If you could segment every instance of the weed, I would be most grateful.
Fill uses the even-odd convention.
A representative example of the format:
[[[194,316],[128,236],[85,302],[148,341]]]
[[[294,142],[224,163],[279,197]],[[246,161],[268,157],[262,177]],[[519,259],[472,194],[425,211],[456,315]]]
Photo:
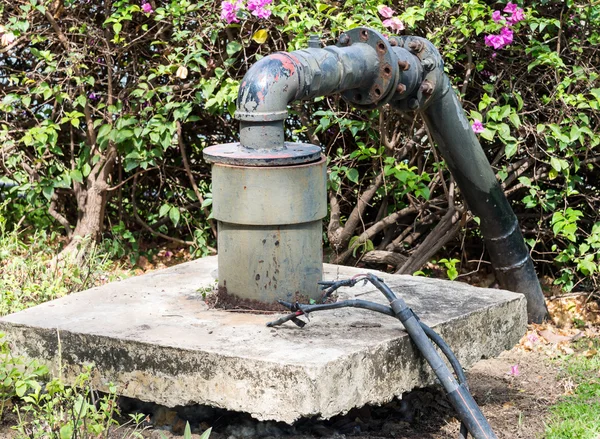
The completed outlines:
[[[74,292],[83,290],[119,278],[111,273],[114,269],[114,263],[104,254],[100,253],[97,249],[92,251],[86,259],[80,264],[69,263],[59,264],[51,264],[52,257],[56,254],[57,245],[54,234],[48,234],[44,231],[37,231],[32,235],[26,236],[18,231],[7,231],[6,220],[0,213],[0,316],[7,315]]]
[[[597,351],[600,347],[600,338],[591,340],[583,340],[577,346],[578,350],[576,354],[564,357],[559,361],[565,368],[567,378],[573,381],[575,387],[571,394],[564,397],[550,409],[551,415],[546,428],[546,439],[597,439],[600,435],[600,392],[600,381],[597,374],[600,369],[600,356]]]

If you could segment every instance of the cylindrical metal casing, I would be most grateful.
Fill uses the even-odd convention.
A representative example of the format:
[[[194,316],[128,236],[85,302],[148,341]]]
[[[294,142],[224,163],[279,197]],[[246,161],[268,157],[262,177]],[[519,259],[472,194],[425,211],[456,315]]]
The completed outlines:
[[[219,287],[226,289],[228,294],[265,303],[298,298],[318,299],[321,293],[317,282],[322,281],[322,220],[327,214],[326,189],[326,161],[323,156],[319,161],[303,165],[254,167],[237,166],[214,163],[212,169],[213,217],[218,220],[218,277]]]

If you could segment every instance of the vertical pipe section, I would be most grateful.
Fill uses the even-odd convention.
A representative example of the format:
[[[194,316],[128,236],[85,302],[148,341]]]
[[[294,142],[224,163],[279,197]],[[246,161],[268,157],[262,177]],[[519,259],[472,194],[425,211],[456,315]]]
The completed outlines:
[[[462,107],[446,76],[442,74],[443,85],[423,111],[423,116],[434,140],[437,144],[471,211],[480,218],[480,228],[501,287],[526,295],[529,322],[541,322],[546,318],[548,313],[541,288],[530,256],[519,228],[518,221],[500,186],[490,165],[465,115]]]
[[[288,301],[318,299],[322,296],[318,283],[322,278],[322,218],[327,214],[326,191],[326,160],[323,156],[319,161],[296,166],[239,166],[216,163],[212,166],[213,217],[218,220],[219,234],[219,266],[218,270],[219,288],[238,298],[251,301],[250,306],[261,304],[263,309],[281,299]]]

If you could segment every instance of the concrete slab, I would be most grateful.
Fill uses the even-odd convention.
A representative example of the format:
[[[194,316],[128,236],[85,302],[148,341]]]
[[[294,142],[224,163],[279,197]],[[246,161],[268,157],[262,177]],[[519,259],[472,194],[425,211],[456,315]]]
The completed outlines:
[[[215,285],[217,257],[202,259],[68,296],[0,319],[0,329],[14,345],[14,353],[43,361],[55,369],[62,363],[66,378],[74,376],[82,363],[94,362],[97,368],[93,383],[101,390],[110,382],[118,385],[120,394],[169,406],[199,403],[248,413],[260,420],[276,420],[290,423],[300,418],[316,415],[327,418],[367,404],[381,404],[414,388],[432,383],[435,377],[415,351],[400,323],[392,318],[355,308],[315,313],[306,327],[301,329],[290,323],[275,330],[264,326],[275,316],[210,310],[202,299],[202,292]],[[424,322],[435,328],[449,343],[463,364],[468,367],[482,358],[495,356],[516,344],[526,329],[526,305],[524,296],[506,291],[482,289],[455,282],[380,273],[389,285],[403,297]],[[339,290],[342,298],[356,297],[385,303],[383,296],[370,285]],[[345,278],[366,270],[339,266],[325,265],[325,279]]]

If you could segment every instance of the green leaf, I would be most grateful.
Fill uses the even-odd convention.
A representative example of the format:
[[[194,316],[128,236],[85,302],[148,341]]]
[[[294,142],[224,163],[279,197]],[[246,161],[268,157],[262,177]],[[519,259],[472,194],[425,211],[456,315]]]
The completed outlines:
[[[80,170],[72,170],[70,173],[70,175],[71,179],[81,184],[83,183],[83,176]]]
[[[212,431],[212,427],[210,427],[201,435],[199,439],[207,439],[209,438]]]
[[[60,429],[60,439],[71,439],[73,436],[73,427],[71,423],[67,423],[69,424],[63,425]]]
[[[54,187],[52,186],[45,186],[42,190],[43,194],[46,199],[51,200],[52,197],[54,193]]]
[[[191,428],[189,422],[186,422],[186,425],[184,431],[183,438],[186,439],[192,439]]]
[[[169,212],[171,208],[172,207],[168,204],[165,204],[161,206],[159,212],[159,216],[162,217],[166,216]]]
[[[550,163],[553,168],[558,172],[560,172],[562,168],[561,163],[562,162],[558,159],[559,158],[553,157],[550,159]]]
[[[122,129],[124,130],[120,130],[116,131],[116,133],[114,141],[117,143],[122,143],[133,136],[133,131],[128,129]]]
[[[505,147],[505,153],[507,158],[510,158],[516,154],[518,148],[518,144],[516,143],[507,143]]]
[[[19,380],[15,382],[15,392],[18,397],[23,397],[25,394],[28,388],[27,383],[23,381]]]
[[[172,206],[169,211],[169,216],[175,227],[177,227],[178,223],[180,219],[180,212],[178,208],[174,206]]]
[[[111,131],[112,127],[110,124],[103,124],[98,131],[97,138],[99,142],[100,140],[108,137]]]
[[[509,115],[509,119],[513,126],[518,129],[521,125],[521,122],[519,117],[518,114],[514,113],[512,113]]]
[[[82,173],[83,177],[87,177],[90,174],[91,170],[91,166],[87,163],[85,163],[82,167]]]
[[[117,35],[118,35],[122,29],[122,24],[118,22],[113,24],[113,30],[116,36]]]
[[[354,169],[349,169],[346,175],[348,179],[349,180],[354,183],[358,183],[359,175],[359,174],[358,170],[353,168]]]
[[[229,43],[228,43],[226,47],[226,51],[229,57],[230,56],[231,57],[242,49],[242,45],[239,42],[233,41]]]

